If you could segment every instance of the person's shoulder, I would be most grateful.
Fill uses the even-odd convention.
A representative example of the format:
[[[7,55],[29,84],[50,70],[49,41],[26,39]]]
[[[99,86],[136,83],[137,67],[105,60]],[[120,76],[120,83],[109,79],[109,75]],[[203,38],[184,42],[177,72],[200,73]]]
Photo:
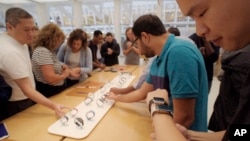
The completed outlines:
[[[46,47],[38,46],[40,47],[36,47],[34,50],[34,54],[36,53],[40,53],[38,54],[43,53],[49,53],[50,52]]]
[[[194,41],[188,37],[184,36],[177,36],[176,38],[177,40],[186,41],[193,44],[194,45],[195,45]]]

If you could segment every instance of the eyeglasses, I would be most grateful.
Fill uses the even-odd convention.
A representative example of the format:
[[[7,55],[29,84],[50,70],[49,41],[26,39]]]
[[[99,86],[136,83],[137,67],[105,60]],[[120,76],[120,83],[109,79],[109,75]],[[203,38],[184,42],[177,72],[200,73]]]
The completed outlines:
[[[136,41],[138,40],[138,36],[132,43],[133,44],[131,45],[136,47]]]

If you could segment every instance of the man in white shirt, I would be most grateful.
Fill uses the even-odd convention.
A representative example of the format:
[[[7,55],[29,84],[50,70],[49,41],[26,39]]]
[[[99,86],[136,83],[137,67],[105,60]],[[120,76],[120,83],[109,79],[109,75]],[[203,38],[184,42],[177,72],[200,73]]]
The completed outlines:
[[[63,110],[64,106],[55,103],[45,97],[41,94],[35,90],[35,85],[32,70],[30,58],[27,45],[33,41],[35,25],[32,17],[29,13],[24,10],[20,8],[11,8],[6,11],[6,28],[7,32],[0,35],[0,40],[1,44],[0,51],[0,73],[9,86],[12,88],[12,93],[7,105],[8,116],[10,116],[21,111],[34,104],[33,100],[34,101],[43,105],[55,111],[58,116],[63,115]]]

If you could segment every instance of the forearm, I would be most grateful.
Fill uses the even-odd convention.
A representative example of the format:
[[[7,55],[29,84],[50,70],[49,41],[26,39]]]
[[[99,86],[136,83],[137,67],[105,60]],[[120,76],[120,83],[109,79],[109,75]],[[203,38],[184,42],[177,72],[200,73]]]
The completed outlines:
[[[134,47],[132,47],[135,53],[139,55],[140,55],[140,53],[139,49],[133,46]]]
[[[145,99],[147,94],[142,93],[140,90],[136,90],[127,94],[121,94],[117,95],[116,99],[114,100],[121,102],[125,102],[130,103],[139,101]]]
[[[171,116],[166,114],[155,113],[153,117],[152,116],[154,128],[155,130],[156,140],[159,141],[188,141],[185,138],[179,131],[176,127],[174,122]]]
[[[203,132],[198,132],[189,130],[188,133],[190,141],[221,141],[225,133],[225,131],[215,132],[211,133]]]
[[[55,109],[55,103],[54,103],[50,100],[41,94],[33,88],[32,87],[29,79],[27,78],[21,78],[23,79],[19,79],[15,81],[19,87],[27,97],[31,99],[37,103],[38,103],[47,107],[53,110]]]
[[[93,66],[98,67],[102,64],[98,61],[93,61]]]
[[[129,85],[131,86],[129,86],[125,88],[121,88],[120,90],[120,94],[126,94],[131,92],[135,90],[133,86]]]
[[[123,50],[123,54],[126,55],[131,51],[131,48],[126,48],[128,49]]]
[[[41,94],[37,91],[35,90],[33,90],[25,95],[37,103],[41,104],[42,105],[51,109],[51,110],[55,110],[56,104]]]
[[[55,74],[54,77],[47,77],[47,79],[44,79],[48,82],[50,83],[48,84],[56,84],[62,81],[68,77],[68,73],[65,72],[61,74]]]

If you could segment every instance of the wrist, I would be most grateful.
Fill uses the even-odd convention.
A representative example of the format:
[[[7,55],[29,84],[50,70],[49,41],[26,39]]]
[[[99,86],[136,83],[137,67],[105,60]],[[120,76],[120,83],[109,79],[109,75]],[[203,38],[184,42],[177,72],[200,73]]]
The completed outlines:
[[[168,105],[164,98],[160,97],[153,97],[148,103],[149,112],[151,113],[151,108],[152,106],[150,105],[155,104],[165,105],[163,104]]]
[[[170,117],[173,117],[172,111],[169,107],[168,105],[164,104],[160,105],[162,104],[152,104],[151,107],[151,117],[154,117],[155,114],[160,115],[160,114],[164,114]]]

